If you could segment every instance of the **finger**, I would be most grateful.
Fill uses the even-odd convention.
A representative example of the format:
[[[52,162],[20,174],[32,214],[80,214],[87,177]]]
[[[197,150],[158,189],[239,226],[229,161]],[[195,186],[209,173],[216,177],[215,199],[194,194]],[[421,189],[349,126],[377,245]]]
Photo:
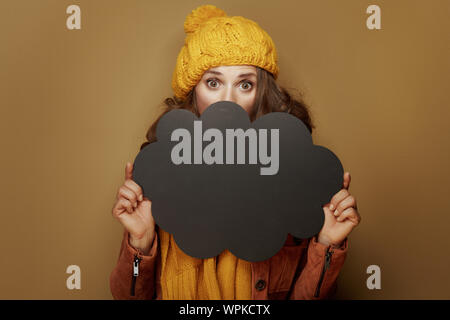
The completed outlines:
[[[114,209],[113,210],[113,216],[118,217],[125,211],[126,211],[131,214],[133,211],[131,203],[129,200],[122,198],[118,200]]]
[[[132,203],[134,207],[137,207],[137,195],[130,189],[126,186],[124,185],[120,187],[118,193],[118,199],[120,198],[124,198],[128,200]]]
[[[356,224],[358,224],[360,219],[359,220],[359,216],[352,206],[351,208],[347,208],[337,219],[338,222],[341,222],[347,219],[355,223]]]
[[[125,180],[132,179],[132,175],[133,165],[129,162],[127,162],[125,170]]]
[[[341,189],[340,191],[333,196],[330,202],[330,210],[335,210],[340,201],[341,201],[346,198],[349,194],[348,190],[346,189]]]
[[[136,199],[140,199],[138,200],[141,201],[143,200],[143,194],[142,189],[137,183],[132,180],[129,179],[125,181],[124,185],[134,192],[136,195]]]
[[[351,195],[348,195],[347,197],[340,202],[339,203],[334,213],[335,216],[339,216],[342,213],[348,208],[351,207],[355,207],[356,203],[356,199]]]
[[[349,172],[345,172],[344,175],[343,187],[344,189],[348,189],[350,184],[351,179],[350,174]]]
[[[122,208],[126,209],[127,212],[131,214],[132,212],[133,214],[133,208],[132,204],[129,200],[121,198],[123,199],[119,200],[121,201]]]
[[[323,210],[325,215],[325,220],[327,220],[334,221],[335,219],[333,213],[333,211],[329,210],[329,207],[327,206],[323,206]]]

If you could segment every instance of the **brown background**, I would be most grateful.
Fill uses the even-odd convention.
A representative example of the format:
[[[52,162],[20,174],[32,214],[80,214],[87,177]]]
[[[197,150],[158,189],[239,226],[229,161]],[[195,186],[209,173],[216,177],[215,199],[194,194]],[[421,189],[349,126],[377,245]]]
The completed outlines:
[[[0,299],[110,299],[109,275],[116,262],[123,229],[111,215],[117,189],[123,181],[125,163],[134,159],[149,127],[159,112],[162,100],[171,94],[170,81],[176,58],[184,39],[183,24],[186,15],[204,1],[13,1],[1,1],[0,55],[1,133],[1,232]],[[313,136],[315,142],[334,151],[352,176],[350,191],[356,197],[363,222],[350,234],[349,254],[339,279],[338,299],[449,299],[450,232],[449,115],[449,1],[312,1],[210,1],[230,14],[255,19],[272,37],[279,51],[280,84],[304,92],[317,128]],[[71,3],[81,6],[82,30],[67,30],[65,10]],[[381,6],[381,30],[367,30],[365,10],[371,3]],[[65,269],[73,263],[81,267],[81,290],[67,290]],[[366,268],[373,263],[381,267],[381,290],[368,290]]]

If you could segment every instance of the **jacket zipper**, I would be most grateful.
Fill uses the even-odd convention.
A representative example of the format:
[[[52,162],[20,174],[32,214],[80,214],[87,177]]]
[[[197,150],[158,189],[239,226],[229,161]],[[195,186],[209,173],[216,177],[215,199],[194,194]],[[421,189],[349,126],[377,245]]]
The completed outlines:
[[[141,259],[142,258],[139,258],[137,254],[134,255],[133,266],[133,271],[131,287],[131,296],[135,296],[135,290],[136,278],[138,277],[139,273],[139,263]]]
[[[329,268],[330,263],[332,254],[333,254],[333,251],[330,251],[330,247],[328,247],[325,256],[325,261],[324,266],[321,273],[319,281],[317,286],[316,289],[314,297],[319,297],[320,293],[321,286],[323,281],[326,270]]]

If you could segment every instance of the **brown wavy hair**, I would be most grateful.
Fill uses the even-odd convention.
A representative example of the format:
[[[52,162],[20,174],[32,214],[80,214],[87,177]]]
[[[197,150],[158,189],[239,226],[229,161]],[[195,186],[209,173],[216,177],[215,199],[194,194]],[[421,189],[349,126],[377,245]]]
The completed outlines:
[[[288,91],[277,84],[272,74],[266,70],[256,67],[257,71],[257,81],[255,101],[250,116],[251,122],[265,114],[272,112],[287,112],[300,119],[307,127],[311,134],[314,127],[310,116],[309,108],[303,100],[302,96],[294,99]],[[166,113],[175,109],[186,109],[192,112],[198,117],[200,116],[196,103],[195,90],[193,88],[183,101],[175,97],[165,99],[164,103],[166,107],[163,112],[149,128],[146,135],[147,141],[140,146],[140,151],[147,145],[157,140],[156,135],[156,129],[159,119]]]

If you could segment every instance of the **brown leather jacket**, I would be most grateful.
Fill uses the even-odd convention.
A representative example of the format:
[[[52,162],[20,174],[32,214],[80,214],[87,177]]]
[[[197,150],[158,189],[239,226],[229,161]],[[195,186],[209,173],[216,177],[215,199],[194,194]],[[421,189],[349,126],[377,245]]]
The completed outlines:
[[[297,239],[289,235],[282,249],[274,256],[264,261],[252,263],[252,300],[311,299],[324,299],[331,298],[336,289],[336,280],[345,260],[348,246],[347,237],[340,248],[335,249],[317,242],[316,237],[308,239]],[[125,230],[117,263],[110,276],[110,289],[114,299],[161,299],[161,290],[159,280],[158,258],[159,254],[159,241],[157,231],[153,245],[148,255],[142,255],[129,244],[129,235]],[[138,270],[138,276],[133,275],[135,258],[138,258],[135,265]]]

